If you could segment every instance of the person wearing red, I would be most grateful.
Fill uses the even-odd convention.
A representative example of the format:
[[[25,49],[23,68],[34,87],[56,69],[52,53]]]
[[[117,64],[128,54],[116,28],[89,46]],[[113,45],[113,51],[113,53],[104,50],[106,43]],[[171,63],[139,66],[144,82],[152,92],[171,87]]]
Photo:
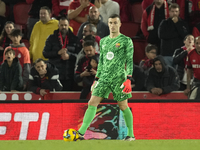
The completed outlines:
[[[187,65],[187,89],[183,92],[187,95],[189,95],[189,99],[200,99],[200,36],[199,36],[195,38],[195,49],[189,52],[186,63]],[[194,78],[194,79],[191,87],[190,83],[192,78],[192,73]],[[189,94],[190,92],[190,96]]]
[[[176,49],[173,56],[173,64],[176,65],[177,65],[176,68],[177,71],[180,79],[180,89],[178,90],[182,91],[186,89],[187,82],[186,79],[187,81],[187,77],[186,60],[187,56],[190,51],[194,49],[194,36],[192,35],[187,35],[184,39],[184,43],[185,45],[180,48]]]
[[[70,24],[69,25],[73,28],[73,32],[75,36],[76,35],[81,24],[87,21],[89,12],[89,8],[92,6],[95,6],[88,0],[77,0],[79,1],[74,0],[74,1],[70,3],[68,10],[68,19],[70,20]]]
[[[55,18],[56,17],[60,15],[67,14],[69,6],[69,4],[74,0],[52,0],[52,7]]]
[[[199,36],[200,36],[200,23],[198,23],[194,28],[193,26],[193,30],[192,33],[195,38]]]
[[[143,12],[148,6],[150,6],[153,2],[155,0],[143,0],[141,5],[142,5]]]
[[[160,42],[161,42],[158,36],[158,28],[162,20],[167,19],[169,17],[168,2],[167,4],[166,0],[154,0],[154,2],[148,7],[143,12],[141,24],[141,29],[144,35],[147,40],[148,43],[156,45],[159,49],[160,47]],[[158,53],[159,55],[159,50]]]

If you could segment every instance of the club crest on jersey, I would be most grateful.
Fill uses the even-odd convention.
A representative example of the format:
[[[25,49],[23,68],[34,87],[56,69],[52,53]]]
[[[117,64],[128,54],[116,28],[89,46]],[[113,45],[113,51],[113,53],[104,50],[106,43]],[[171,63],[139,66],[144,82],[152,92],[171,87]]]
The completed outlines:
[[[117,48],[120,47],[120,43],[116,43],[116,45],[115,45]]]
[[[114,53],[112,52],[108,52],[106,56],[106,57],[108,60],[112,60],[114,57]]]

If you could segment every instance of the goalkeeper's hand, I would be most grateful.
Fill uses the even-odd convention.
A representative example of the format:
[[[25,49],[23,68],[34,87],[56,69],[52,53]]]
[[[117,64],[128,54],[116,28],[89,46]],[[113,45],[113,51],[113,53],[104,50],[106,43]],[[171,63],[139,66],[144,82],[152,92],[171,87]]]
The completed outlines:
[[[97,77],[95,77],[95,81],[93,83],[91,87],[91,91],[92,93],[95,87],[96,89],[96,85],[97,86],[99,82],[98,81],[99,78]]]
[[[127,80],[119,87],[121,88],[125,88],[121,91],[125,94],[129,94],[132,90],[131,86],[131,82],[130,78],[132,77],[128,76],[127,75]]]

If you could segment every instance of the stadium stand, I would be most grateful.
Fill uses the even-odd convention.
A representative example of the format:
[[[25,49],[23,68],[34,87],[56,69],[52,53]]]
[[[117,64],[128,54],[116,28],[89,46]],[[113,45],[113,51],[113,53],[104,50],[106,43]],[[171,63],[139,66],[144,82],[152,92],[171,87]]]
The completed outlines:
[[[28,4],[24,2],[19,2],[21,3],[17,3],[16,6],[15,4],[13,10],[15,23],[16,25],[20,25],[23,33],[26,35],[27,31],[27,24],[26,26],[28,17],[28,12],[31,6],[31,5]]]

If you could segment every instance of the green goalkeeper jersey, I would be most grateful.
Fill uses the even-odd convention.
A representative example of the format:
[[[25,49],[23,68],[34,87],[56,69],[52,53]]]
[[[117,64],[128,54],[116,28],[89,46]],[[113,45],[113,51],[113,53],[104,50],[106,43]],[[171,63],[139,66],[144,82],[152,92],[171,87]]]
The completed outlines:
[[[132,40],[128,37],[120,33],[120,35],[114,38],[110,38],[110,36],[107,36],[100,40],[100,58],[97,71],[96,77],[100,78],[102,80],[100,81],[111,82],[109,83],[115,82],[119,82],[125,80],[127,75],[131,75],[132,77],[133,67],[133,52],[134,52]]]

